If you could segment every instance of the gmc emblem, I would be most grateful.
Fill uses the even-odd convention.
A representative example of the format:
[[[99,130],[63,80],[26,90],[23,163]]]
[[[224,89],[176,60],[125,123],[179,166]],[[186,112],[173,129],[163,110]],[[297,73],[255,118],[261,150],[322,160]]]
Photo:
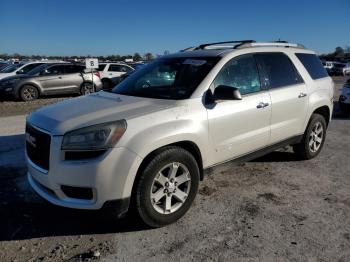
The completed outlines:
[[[32,136],[28,133],[26,133],[26,140],[32,147],[36,148],[36,138]]]

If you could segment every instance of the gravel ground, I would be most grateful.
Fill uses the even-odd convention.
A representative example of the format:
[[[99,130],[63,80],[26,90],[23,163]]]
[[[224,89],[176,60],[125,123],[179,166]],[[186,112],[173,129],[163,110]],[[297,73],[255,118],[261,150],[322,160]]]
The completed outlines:
[[[52,97],[54,96],[50,96],[46,97],[43,97],[37,100],[29,102],[17,101],[13,99],[9,98],[0,98],[0,117],[12,116],[19,115],[28,114],[43,106],[51,104],[67,99],[71,98],[73,96],[60,96]]]
[[[326,143],[320,155],[315,159],[308,161],[299,161],[288,147],[253,161],[241,165],[227,164],[219,167],[201,183],[199,193],[192,207],[183,219],[172,225],[158,229],[148,229],[132,218],[112,222],[99,212],[91,212],[66,209],[53,206],[38,198],[31,190],[26,181],[23,157],[18,155],[23,153],[23,134],[16,128],[7,127],[7,123],[17,124],[19,118],[0,118],[4,130],[0,128],[0,159],[8,158],[12,160],[0,162],[0,261],[89,261],[93,260],[116,261],[241,261],[350,261],[350,166],[348,161],[350,150],[350,117],[342,114],[335,104],[335,111],[327,135]],[[341,85],[345,80],[337,77],[336,98],[338,98]],[[14,112],[12,102],[6,102],[10,112]],[[22,113],[27,113],[23,106]],[[11,129],[16,130],[13,135]]]

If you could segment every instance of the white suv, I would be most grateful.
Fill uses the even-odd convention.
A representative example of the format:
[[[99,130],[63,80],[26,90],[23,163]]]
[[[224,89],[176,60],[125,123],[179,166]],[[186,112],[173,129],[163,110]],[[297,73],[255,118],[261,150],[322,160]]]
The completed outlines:
[[[125,64],[119,63],[100,63],[99,66],[98,70],[100,73],[100,77],[103,84],[103,89],[108,90],[109,90],[114,87],[114,86],[120,82],[121,78],[124,74],[128,74],[134,71],[134,69],[130,66]]]
[[[283,43],[259,43],[252,41],[233,41],[231,46],[226,43],[200,45],[193,51],[183,52],[159,58],[132,74],[110,92],[103,91],[69,100],[40,109],[28,117],[26,128],[26,157],[28,164],[28,179],[35,191],[53,204],[77,209],[96,209],[107,208],[119,217],[126,213],[130,205],[134,206],[145,223],[153,227],[157,227],[172,223],[184,215],[191,205],[196,195],[199,181],[203,179],[203,171],[218,164],[232,160],[240,161],[255,158],[286,145],[293,145],[295,151],[304,159],[311,159],[319,154],[325,141],[327,127],[331,118],[333,107],[333,83],[315,53],[295,44]]]

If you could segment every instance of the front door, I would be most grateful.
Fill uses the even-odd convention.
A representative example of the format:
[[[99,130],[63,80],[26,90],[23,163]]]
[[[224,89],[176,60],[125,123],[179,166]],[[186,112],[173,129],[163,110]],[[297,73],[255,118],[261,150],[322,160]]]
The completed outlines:
[[[222,85],[239,88],[242,95],[242,100],[217,101],[207,105],[207,110],[209,126],[210,145],[214,148],[213,163],[226,161],[230,159],[239,157],[267,146],[270,135],[270,127],[271,103],[269,93],[261,88],[260,80],[255,58],[251,55],[242,55],[231,60],[223,67],[210,87],[212,94],[217,86]]]

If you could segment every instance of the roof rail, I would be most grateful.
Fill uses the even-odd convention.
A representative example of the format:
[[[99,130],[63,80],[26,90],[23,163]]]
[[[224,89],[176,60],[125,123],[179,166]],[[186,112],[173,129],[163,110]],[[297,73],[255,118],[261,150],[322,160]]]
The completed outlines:
[[[301,44],[289,43],[285,41],[277,41],[273,42],[259,42],[249,43],[245,43],[238,47],[241,47],[239,48],[256,47],[270,47],[268,46],[275,47],[291,47],[304,49],[305,47],[302,45]]]
[[[221,48],[236,48],[243,44],[256,42],[253,40],[232,40],[234,41],[230,41],[218,42],[212,43],[202,44],[195,48],[195,50],[204,49],[215,49],[215,47],[211,48],[206,48],[208,47],[223,44],[236,44],[232,46],[218,46]]]

